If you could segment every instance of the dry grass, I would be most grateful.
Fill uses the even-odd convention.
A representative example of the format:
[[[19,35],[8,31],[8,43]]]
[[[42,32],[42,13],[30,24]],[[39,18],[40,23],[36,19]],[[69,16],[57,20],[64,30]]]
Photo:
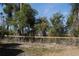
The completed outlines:
[[[78,56],[79,54],[79,47],[77,46],[71,46],[73,45],[69,46],[58,45],[46,44],[41,45],[43,44],[33,44],[31,45],[30,43],[30,47],[22,47],[22,50],[24,50],[26,54],[27,52],[29,55],[36,56]]]
[[[49,56],[53,54],[54,53],[59,53],[63,51],[65,49],[53,47],[49,47],[49,48],[41,45],[41,46],[34,45],[36,46],[32,45],[31,47],[23,48],[21,49],[23,50],[27,53],[31,54],[29,55],[38,56],[47,56],[45,55]]]
[[[27,52],[30,54],[36,56],[44,56],[42,55],[46,56],[44,55],[49,55],[53,53],[58,53],[64,50],[62,49],[52,49],[42,48],[38,48],[30,47],[32,48],[27,48],[23,50]]]
[[[48,44],[50,43],[32,43],[26,42],[26,43],[21,45],[20,47],[19,45],[20,49],[21,49],[26,52],[24,52],[26,56],[27,53],[27,55],[38,56],[79,56],[79,46],[74,46],[70,45],[72,46],[69,45],[65,46],[67,45],[62,45],[61,43],[61,45],[53,43]],[[5,41],[4,43],[6,43]]]

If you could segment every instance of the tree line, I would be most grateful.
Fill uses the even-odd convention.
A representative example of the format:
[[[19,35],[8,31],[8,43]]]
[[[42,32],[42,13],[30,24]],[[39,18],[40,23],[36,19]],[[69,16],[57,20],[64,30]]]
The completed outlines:
[[[39,14],[37,10],[33,9],[30,4],[26,3],[3,3],[5,4],[0,4],[3,8],[3,12],[0,12],[0,19],[2,22],[2,24],[0,26],[0,35],[18,35],[33,36],[37,35],[44,36],[62,36],[60,37],[65,36],[70,36],[68,35],[73,36],[79,36],[79,23],[78,25],[79,19],[79,4],[74,4],[76,3],[72,4],[68,4],[71,5],[72,9],[71,7],[71,11],[69,15],[66,20],[67,20],[66,24],[64,24],[64,18],[65,18],[63,14],[58,12],[52,15],[53,16],[49,18],[51,19],[46,19],[48,18],[46,17],[42,17],[36,18],[35,16]],[[49,20],[51,21],[49,22],[48,20]]]

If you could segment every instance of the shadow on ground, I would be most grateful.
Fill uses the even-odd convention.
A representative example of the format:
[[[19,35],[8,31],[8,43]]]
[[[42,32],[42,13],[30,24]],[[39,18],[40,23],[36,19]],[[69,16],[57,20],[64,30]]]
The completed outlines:
[[[15,56],[20,55],[18,54],[25,52],[20,49],[15,49],[21,44],[13,43],[9,43],[7,44],[0,44],[0,56]]]

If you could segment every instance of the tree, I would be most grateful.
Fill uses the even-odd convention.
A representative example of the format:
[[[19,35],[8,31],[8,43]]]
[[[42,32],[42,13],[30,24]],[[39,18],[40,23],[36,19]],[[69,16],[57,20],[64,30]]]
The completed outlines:
[[[29,30],[31,28],[32,29],[31,33],[34,37],[35,31],[35,27],[34,29],[35,24],[35,20],[36,20],[35,16],[38,14],[37,10],[33,9],[29,4],[27,4],[28,8],[27,6],[27,12],[26,16],[27,18],[27,22],[26,22],[28,25]],[[25,10],[25,9],[24,8],[24,10]]]
[[[16,17],[14,17],[18,20],[17,21],[18,26],[17,26],[20,33],[23,32],[24,27],[28,27],[28,30],[32,29],[32,32],[34,32],[33,29],[34,31],[35,18],[36,13],[37,15],[37,11],[30,6],[30,4],[20,4],[20,9],[17,13],[16,11]],[[33,35],[34,35],[34,34],[33,33]]]
[[[30,4],[26,4],[24,3],[22,4],[19,3],[15,4],[5,4],[6,6],[4,9],[4,11],[7,15],[6,21],[7,19],[6,23],[7,21],[7,30],[8,30],[10,26],[14,26],[13,27],[20,35],[23,34],[23,31],[25,27],[28,27],[29,29],[32,28],[30,29],[34,30],[35,18],[36,13],[37,15],[37,11],[30,6]],[[31,31],[33,32],[35,31]]]
[[[71,13],[71,15],[69,15],[66,23],[67,31],[69,33],[70,33],[72,29],[71,28],[74,21],[74,17]]]
[[[47,19],[45,18],[47,17],[41,17],[37,20],[39,20],[37,24],[36,25],[37,31],[39,35],[39,32],[41,32],[41,35],[46,36],[48,34],[46,34],[48,26],[49,26],[48,23]]]
[[[78,25],[79,19],[79,4],[74,4],[76,3],[70,5],[72,6],[70,17],[69,15],[67,22],[68,33],[72,35],[70,36],[75,36],[75,34],[78,30],[79,23]]]
[[[15,4],[6,3],[3,5],[5,5],[4,9],[3,9],[5,14],[7,15],[6,21],[7,25],[7,30],[9,30],[10,25],[10,21],[12,21],[12,14],[15,7],[14,6]]]
[[[58,13],[55,13],[53,17],[50,18],[50,20],[52,24],[52,30],[51,31],[54,36],[63,36],[65,33],[65,27],[63,22],[63,18],[64,18],[62,14]]]

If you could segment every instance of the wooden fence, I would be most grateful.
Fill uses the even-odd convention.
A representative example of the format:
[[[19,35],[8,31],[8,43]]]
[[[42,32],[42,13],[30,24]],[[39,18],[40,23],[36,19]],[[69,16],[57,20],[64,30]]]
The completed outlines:
[[[79,45],[79,37],[56,37],[42,36],[20,36],[8,35],[9,36],[4,36],[4,38],[0,40],[5,41],[11,42],[15,42],[19,43],[17,42],[22,43],[20,42],[25,43],[29,42],[34,43],[34,42],[41,43],[54,43],[58,44],[71,45]]]

